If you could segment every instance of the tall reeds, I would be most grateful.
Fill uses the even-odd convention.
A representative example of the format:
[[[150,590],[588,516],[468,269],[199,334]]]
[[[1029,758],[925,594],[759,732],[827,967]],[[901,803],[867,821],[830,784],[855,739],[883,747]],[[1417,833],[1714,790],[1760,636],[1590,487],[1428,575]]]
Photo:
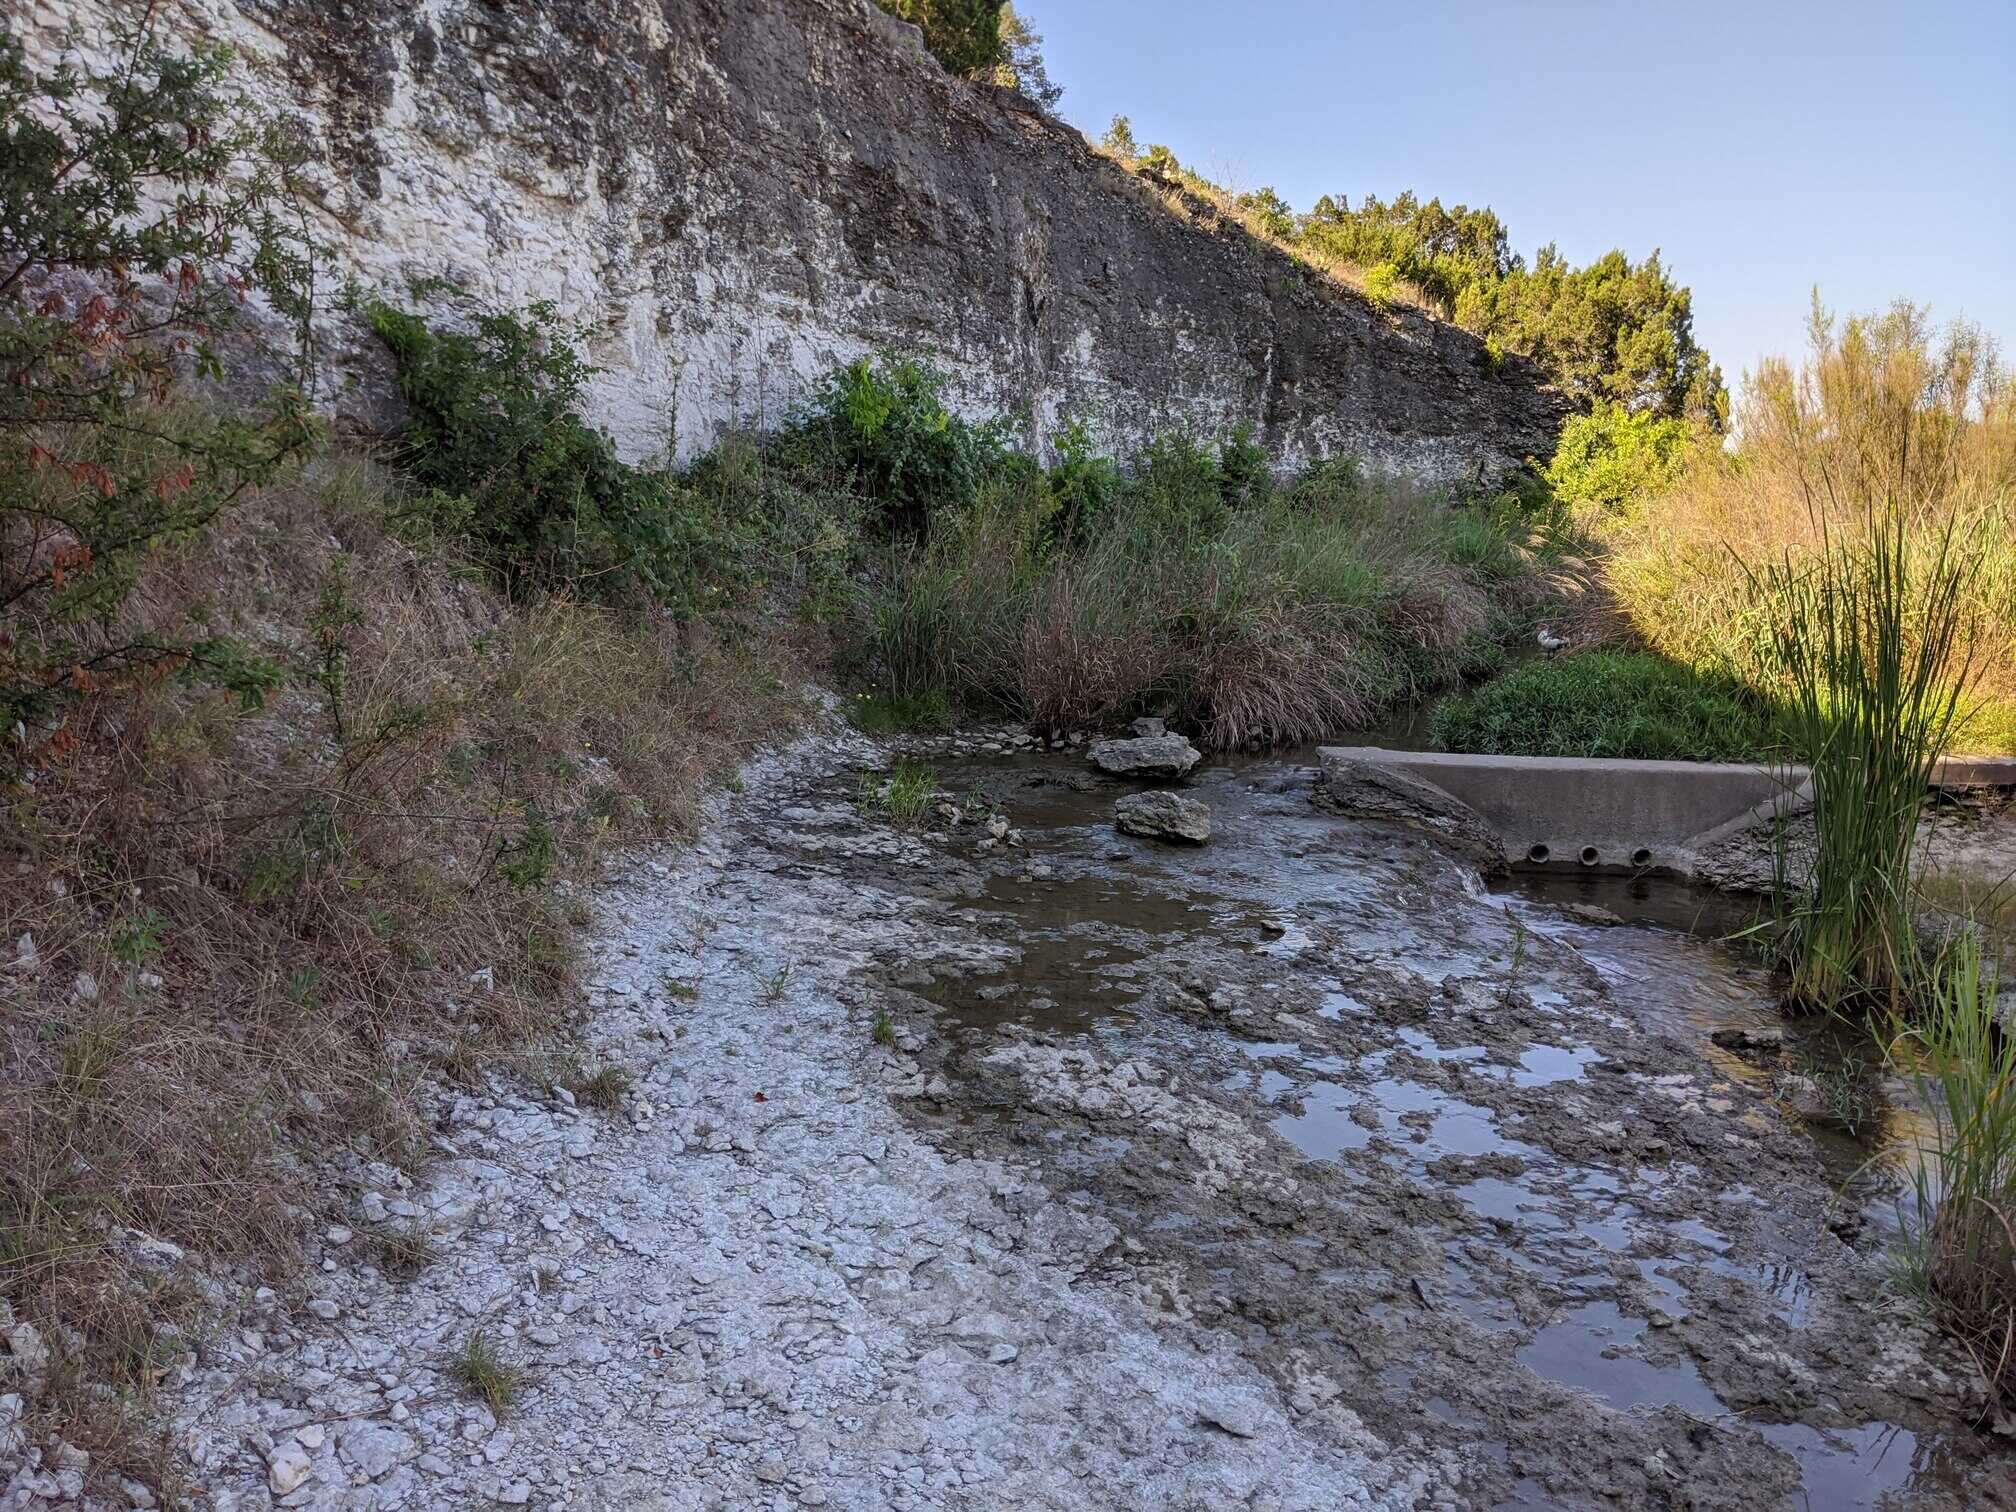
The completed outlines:
[[[1896,1024],[1891,1057],[1909,1070],[1934,1134],[1914,1166],[1914,1201],[1904,1223],[1903,1278],[1925,1300],[1938,1323],[1969,1349],[1987,1382],[2016,1398],[2016,1036],[1995,1021],[1996,985],[1973,929],[1958,932],[1940,953],[1910,1018]]]
[[[1810,873],[1795,891],[1781,866],[1779,946],[1792,1001],[1806,1008],[1831,1008],[1860,998],[1896,1007],[1910,988],[1918,963],[1909,892],[1915,839],[1932,767],[1953,729],[1972,672],[1974,651],[1968,607],[1980,559],[1962,540],[1957,515],[1917,523],[1894,503],[1870,506],[1852,535],[1821,521],[1818,548],[1803,557],[1790,553],[1748,574],[1754,593],[1774,617],[1782,729],[1811,774],[1815,848]]]

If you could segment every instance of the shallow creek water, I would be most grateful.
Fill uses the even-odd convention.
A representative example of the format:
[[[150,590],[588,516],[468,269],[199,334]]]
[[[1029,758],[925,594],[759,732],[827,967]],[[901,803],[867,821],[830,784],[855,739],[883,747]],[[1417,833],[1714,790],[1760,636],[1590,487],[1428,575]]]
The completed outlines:
[[[900,974],[936,1019],[932,1054],[956,1090],[937,1117],[948,1142],[1033,1153],[1064,1183],[1125,1220],[1141,1286],[1181,1313],[1236,1334],[1308,1411],[1349,1409],[1389,1436],[1453,1456],[1474,1506],[2016,1506],[2008,1444],[1971,1429],[1962,1370],[1883,1285],[1883,1260],[1916,1127],[1905,1097],[1858,1038],[1782,1020],[1761,972],[1719,938],[1745,921],[1729,900],[1666,883],[1585,876],[1520,878],[1495,891],[1415,833],[1327,817],[1309,803],[1310,771],[1293,757],[1211,764],[1185,788],[1213,808],[1214,839],[1195,850],[1116,835],[1111,804],[1125,790],[1059,755],[938,760],[944,786],[983,795],[1021,829],[1022,847],[975,856],[959,917],[999,952],[965,968]],[[1791,1118],[1772,1095],[1794,1071],[1825,1091],[1840,1120]],[[1789,1031],[1782,1052],[1737,1054],[1709,1038],[1727,1028]]]

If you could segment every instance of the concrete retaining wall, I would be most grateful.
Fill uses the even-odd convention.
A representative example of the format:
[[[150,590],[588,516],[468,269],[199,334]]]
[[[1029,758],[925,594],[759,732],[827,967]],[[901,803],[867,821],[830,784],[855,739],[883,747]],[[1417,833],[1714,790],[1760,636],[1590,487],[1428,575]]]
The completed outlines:
[[[1374,747],[1323,747],[1319,752],[1327,807],[1426,825],[1480,853],[1480,859],[1511,867],[1558,866],[1693,873],[1732,836],[1806,805],[1812,796],[1804,767],[1583,758],[1519,757],[1391,750]],[[1933,773],[1935,787],[2016,787],[2016,758],[1956,756],[1942,759]]]

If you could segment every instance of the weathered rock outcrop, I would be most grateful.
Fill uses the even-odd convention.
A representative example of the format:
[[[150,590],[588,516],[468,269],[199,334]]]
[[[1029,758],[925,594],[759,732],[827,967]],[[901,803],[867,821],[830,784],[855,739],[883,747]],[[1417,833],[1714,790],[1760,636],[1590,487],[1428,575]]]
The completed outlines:
[[[693,454],[727,426],[774,424],[831,362],[884,346],[924,353],[948,370],[962,407],[1026,414],[1027,441],[1040,447],[1063,415],[1084,414],[1114,443],[1163,427],[1219,429],[1247,420],[1284,460],[1342,454],[1433,479],[1492,470],[1549,444],[1557,403],[1522,362],[1493,373],[1473,337],[1408,309],[1383,313],[1207,212],[1175,213],[1144,183],[1092,151],[1078,133],[1008,92],[951,80],[922,49],[915,31],[860,0],[351,0],[170,0],[160,18],[172,36],[229,42],[255,95],[298,120],[316,144],[317,231],[335,247],[342,274],[396,294],[418,277],[445,277],[484,301],[515,306],[544,297],[591,326],[595,411],[628,455]],[[41,60],[68,50],[103,61],[117,0],[36,0],[18,25]],[[390,390],[383,352],[352,326],[326,343],[340,399],[360,420],[384,419]]]

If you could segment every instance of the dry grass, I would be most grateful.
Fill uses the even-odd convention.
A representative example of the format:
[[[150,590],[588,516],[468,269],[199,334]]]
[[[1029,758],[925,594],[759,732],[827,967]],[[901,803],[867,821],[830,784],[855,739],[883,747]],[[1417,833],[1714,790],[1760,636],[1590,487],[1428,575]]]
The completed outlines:
[[[522,1370],[505,1361],[485,1332],[479,1328],[470,1334],[451,1362],[451,1374],[472,1397],[484,1403],[495,1417],[502,1418],[516,1399],[523,1376]]]
[[[666,621],[551,600],[512,607],[452,561],[411,548],[393,530],[400,488],[366,456],[334,450],[267,488],[203,538],[158,553],[127,609],[139,628],[229,634],[289,672],[265,707],[248,712],[221,694],[169,683],[104,695],[73,723],[83,741],[67,760],[0,797],[0,995],[0,1288],[17,1313],[40,1325],[60,1356],[45,1425],[91,1452],[107,1473],[138,1454],[140,1413],[107,1414],[98,1387],[140,1404],[179,1340],[161,1293],[177,1266],[153,1241],[284,1270],[300,1223],[301,1159],[365,1155],[417,1170],[427,1148],[415,1094],[428,1079],[550,1067],[566,1052],[577,933],[587,914],[564,895],[613,844],[690,829],[705,782],[800,712],[788,651],[757,627],[697,636]],[[426,1263],[423,1241],[389,1240],[408,1269]]]
[[[1306,741],[1372,724],[1386,709],[1495,663],[1498,641],[1555,591],[1538,544],[1516,525],[1398,483],[1316,481],[1301,483],[1274,504],[1242,511],[1208,538],[1175,537],[1151,519],[1119,522],[1085,556],[1054,561],[1038,571],[1020,632],[1023,660],[1014,706],[1045,730],[1103,724],[1130,713],[1167,712],[1198,731],[1213,749]]]
[[[1967,606],[1966,638],[1977,650],[1976,696],[1962,713],[1955,746],[2016,751],[2016,387],[1997,369],[1992,343],[1973,327],[1933,330],[1922,311],[1902,304],[1884,315],[1815,326],[1813,351],[1803,369],[1771,362],[1749,383],[1738,419],[1739,449],[1699,455],[1675,491],[1647,503],[1613,531],[1606,571],[1610,590],[1644,643],[1688,665],[1726,671],[1768,689],[1780,675],[1775,646],[1783,607],[1753,592],[1743,564],[1814,560],[1824,539],[1858,539],[1868,500],[1892,500],[1921,539],[1932,539],[1945,521],[1959,522],[1963,546],[1979,559]]]

